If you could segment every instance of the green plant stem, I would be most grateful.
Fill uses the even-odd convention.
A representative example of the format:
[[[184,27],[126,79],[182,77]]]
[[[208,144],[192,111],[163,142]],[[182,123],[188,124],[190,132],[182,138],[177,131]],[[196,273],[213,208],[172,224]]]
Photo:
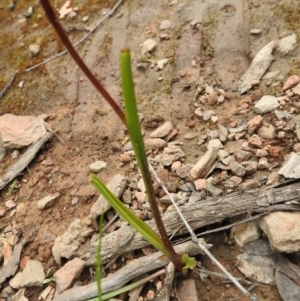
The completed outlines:
[[[108,92],[102,85],[87,66],[78,54],[73,46],[64,30],[58,21],[54,12],[48,0],[40,0],[41,3],[49,20],[60,38],[61,41],[67,49],[70,54],[74,60],[83,72],[95,87],[102,95],[107,101],[122,121],[126,125],[125,115],[118,105]]]
[[[101,282],[102,276],[101,270],[102,266],[101,250],[101,246],[103,233],[102,228],[103,230],[103,224],[104,216],[103,212],[101,213],[99,224],[99,235],[98,240],[99,238],[97,251],[96,258],[96,276],[98,292],[98,301],[102,301],[103,300],[101,296],[102,296]]]
[[[159,210],[156,199],[151,176],[148,165],[143,138],[141,134],[141,129],[138,114],[135,96],[133,80],[132,76],[130,51],[127,49],[121,50],[120,61],[123,94],[125,105],[125,112],[127,127],[139,167],[140,167],[150,205],[156,225],[164,244],[171,254],[171,258],[169,258],[173,263],[178,271],[181,271],[183,266],[181,262],[180,257],[175,251],[165,229]]]

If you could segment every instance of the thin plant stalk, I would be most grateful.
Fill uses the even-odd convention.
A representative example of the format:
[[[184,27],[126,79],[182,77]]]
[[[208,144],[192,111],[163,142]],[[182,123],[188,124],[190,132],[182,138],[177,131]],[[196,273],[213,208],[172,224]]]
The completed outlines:
[[[168,236],[161,217],[157,203],[153,186],[151,174],[149,170],[143,138],[141,132],[141,130],[136,102],[131,66],[131,58],[129,49],[125,49],[121,51],[120,60],[122,87],[125,106],[125,113],[127,126],[129,134],[139,167],[141,171],[149,202],[157,228],[166,247],[170,251],[171,255],[170,259],[173,263],[178,271],[182,270],[183,265],[179,257],[176,253]]]
[[[61,41],[69,52],[72,57],[77,64],[83,72],[95,87],[106,100],[110,105],[119,117],[124,124],[126,125],[125,115],[119,106],[108,92],[102,85],[87,66],[78,54],[73,46],[64,30],[60,24],[48,0],[40,0],[41,3],[49,20],[60,38]]]
[[[102,270],[102,265],[101,248],[103,232],[102,230],[103,228],[103,224],[104,216],[103,212],[101,213],[99,224],[99,238],[97,251],[96,258],[96,277],[98,292],[98,301],[102,301],[103,300],[101,296],[102,296],[102,290],[101,285],[102,273],[101,268]]]

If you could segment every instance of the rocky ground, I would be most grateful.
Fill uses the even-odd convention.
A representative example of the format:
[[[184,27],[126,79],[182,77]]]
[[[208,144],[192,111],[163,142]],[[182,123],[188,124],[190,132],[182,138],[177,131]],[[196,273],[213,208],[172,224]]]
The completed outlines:
[[[300,147],[300,76],[299,25],[300,5],[295,1],[242,1],[238,0],[182,1],[124,1],[111,16],[76,48],[86,63],[118,102],[123,105],[118,64],[120,50],[126,46],[131,49],[137,98],[148,158],[176,202],[183,210],[219,198],[254,193],[267,186],[275,186],[288,179],[297,179]],[[1,1],[0,90],[4,92],[0,101],[0,129],[3,141],[0,170],[2,177],[0,185],[7,183],[6,174],[26,151],[29,144],[50,131],[55,131],[25,170],[1,190],[0,216],[0,300],[48,300],[71,287],[85,285],[95,280],[92,251],[97,235],[97,219],[105,206],[105,238],[120,232],[125,245],[131,238],[125,234],[124,225],[97,192],[90,183],[90,173],[97,173],[138,216],[147,221],[152,218],[126,130],[114,113],[79,70],[67,53],[36,68],[31,68],[63,50],[63,46],[49,24],[38,1]],[[210,250],[233,275],[238,276],[258,285],[251,291],[261,300],[297,300],[299,293],[299,271],[293,266],[293,273],[285,266],[299,263],[299,213],[279,211],[233,228],[202,236],[213,246]],[[72,1],[70,12],[60,20],[74,44],[81,39],[109,13],[117,1],[86,1]],[[246,300],[232,284],[224,283],[222,278],[202,271],[194,280],[197,293],[191,300]],[[154,251],[145,246],[140,250],[132,249],[116,258],[116,248],[105,257],[106,274],[115,272],[132,260]],[[246,208],[243,215],[234,215],[210,225],[196,229],[197,233],[234,223],[252,215],[253,208]],[[165,217],[173,208],[159,184],[154,182],[160,208]],[[139,300],[150,300],[161,283],[159,279],[144,287]],[[215,272],[220,270],[205,256],[196,256],[203,268]],[[15,119],[7,113],[17,116],[40,116],[32,119]],[[55,1],[57,12],[65,1]],[[285,295],[286,291],[295,293],[294,297]],[[270,196],[267,205],[273,203]]]

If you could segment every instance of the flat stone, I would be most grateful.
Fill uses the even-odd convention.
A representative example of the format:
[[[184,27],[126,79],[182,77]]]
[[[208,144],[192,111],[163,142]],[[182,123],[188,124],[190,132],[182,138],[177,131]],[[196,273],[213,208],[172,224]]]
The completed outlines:
[[[283,55],[287,55],[291,53],[295,50],[297,43],[297,37],[295,33],[294,33],[290,35],[279,39],[277,46],[276,51],[280,52]]]
[[[95,173],[99,172],[107,166],[107,163],[103,161],[97,161],[89,165],[90,170]]]
[[[11,209],[16,207],[17,205],[13,200],[9,200],[5,202],[5,206],[7,209]]]
[[[254,107],[254,111],[259,114],[262,114],[273,111],[275,109],[280,106],[280,105],[276,97],[268,95],[267,95],[265,96],[264,96],[256,103]]]
[[[275,270],[277,258],[277,254],[271,249],[269,244],[266,239],[260,239],[262,240],[257,240],[250,243],[245,246],[241,254],[237,258],[237,268],[248,278],[255,281],[265,284],[276,285],[275,276]]]
[[[38,208],[41,210],[49,208],[55,205],[56,201],[56,199],[61,195],[58,193],[56,193],[52,195],[49,195],[38,201],[37,202]]]
[[[234,175],[241,177],[244,176],[246,172],[246,168],[244,167],[240,164],[234,160],[235,161],[230,162],[229,166]]]
[[[53,276],[55,278],[56,286],[56,290],[59,294],[61,293],[70,287],[76,278],[81,272],[84,268],[85,262],[79,258],[74,258],[66,263],[63,267],[58,270]]]
[[[236,243],[238,246],[243,247],[247,244],[254,241],[259,239],[261,234],[261,230],[258,225],[259,224],[255,221],[240,224],[232,227],[230,235],[231,237]]]
[[[183,151],[181,149],[177,144],[177,142],[170,142],[172,143],[168,143],[168,146],[164,148],[163,153],[156,156],[155,155],[154,161],[160,163],[164,166],[169,166],[174,162],[184,157],[185,155]]]
[[[125,177],[117,173],[107,185],[108,189],[117,197],[120,198],[126,188],[127,184],[127,181]],[[100,196],[91,208],[89,217],[93,219],[95,219],[104,212],[108,211],[111,207],[111,206],[101,194]]]
[[[300,84],[296,85],[293,89],[292,87],[292,92],[297,95],[300,95]]]
[[[287,80],[284,85],[282,89],[284,91],[285,91],[292,88],[297,85],[300,81],[300,77],[296,75],[291,75]]]
[[[4,147],[7,148],[21,148],[29,145],[46,135],[47,131],[44,124],[44,120],[42,118],[30,116],[17,116],[10,114],[5,114],[0,117],[0,130]]]
[[[154,150],[164,148],[167,144],[168,143],[164,140],[160,138],[145,139],[145,149],[148,150]]]
[[[61,257],[69,259],[74,256],[80,255],[77,252],[82,244],[87,238],[89,236],[95,231],[90,228],[84,223],[79,219],[75,219],[70,225],[66,231],[55,239],[54,244],[52,248],[52,253],[55,260],[58,264],[61,264]]]
[[[249,134],[253,134],[261,125],[263,120],[263,117],[261,115],[257,115],[255,116],[248,122],[247,126],[247,130]]]
[[[226,142],[228,134],[228,129],[223,125],[219,123],[218,126],[219,138],[221,142]]]
[[[82,22],[86,23],[89,19],[89,16],[85,16],[82,18]]]
[[[161,30],[165,30],[171,28],[172,24],[173,23],[169,20],[164,20],[162,21],[161,21],[159,29]]]
[[[223,193],[223,191],[217,187],[212,184],[213,183],[207,182],[206,188],[204,188],[214,196],[217,196]]]
[[[173,127],[172,123],[170,122],[166,122],[159,127],[153,132],[150,135],[151,138],[163,138],[165,137],[172,131]]]
[[[27,263],[23,272],[19,272],[16,276],[11,279],[9,283],[13,288],[18,289],[22,287],[42,286],[43,282],[45,278],[45,274],[41,262],[33,260],[29,260]]]
[[[279,212],[281,211],[271,213],[259,219],[259,224],[261,228],[267,236],[269,240],[272,249],[279,252],[291,253],[300,251],[300,212]]]
[[[189,132],[184,135],[184,139],[189,140],[191,140],[196,138],[200,135],[196,132]]]
[[[219,139],[213,139],[209,141],[207,146],[207,150],[214,148],[217,149],[223,149],[224,147],[222,143]]]
[[[274,126],[270,124],[271,125],[266,126],[262,126],[262,127],[258,129],[257,133],[261,138],[268,139],[274,139],[276,136],[275,128]]]
[[[138,191],[137,190],[134,194],[136,198],[138,203],[141,205],[145,203],[147,199],[147,196],[145,192]]]

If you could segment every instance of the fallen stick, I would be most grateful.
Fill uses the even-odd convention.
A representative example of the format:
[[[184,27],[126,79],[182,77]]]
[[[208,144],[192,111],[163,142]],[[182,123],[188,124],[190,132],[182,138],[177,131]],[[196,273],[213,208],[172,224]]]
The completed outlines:
[[[300,198],[300,186],[298,182],[290,185],[274,188],[267,188],[241,194],[237,194],[230,196],[221,197],[208,199],[200,201],[195,204],[180,207],[183,215],[193,230],[209,225],[220,222],[226,219],[243,214],[247,214],[250,207],[252,212],[272,212],[273,208],[277,210],[281,210],[281,205],[278,209],[278,204],[295,200]],[[127,226],[125,226],[103,237],[103,241],[101,253],[104,262],[111,260],[131,251],[145,247],[149,245],[136,231]],[[171,237],[175,232],[175,237],[188,233],[186,228],[175,210],[169,210],[163,216],[163,221],[166,227],[167,232]],[[94,265],[98,243],[96,240],[90,247],[87,254],[83,255],[81,259],[85,260],[86,266]],[[147,224],[156,231],[156,227],[154,221],[147,221]],[[110,242],[105,243],[106,240]]]
[[[84,41],[103,23],[107,18],[111,17],[117,8],[121,5],[124,0],[119,0],[117,4],[112,8],[112,10],[108,13],[98,22],[94,28],[90,31],[82,38],[73,45],[74,48],[81,44]],[[68,51],[69,50],[65,50],[47,59],[40,63],[26,69],[24,70],[27,72],[28,72],[36,68],[53,60],[67,53]]]
[[[47,133],[42,137],[31,145],[15,164],[13,166],[0,180],[0,190],[2,189],[25,169],[33,159],[37,153],[49,138],[51,137],[52,133]]]
[[[150,255],[145,256],[134,260],[110,276],[102,279],[101,285],[103,294],[113,291],[123,286],[127,283],[134,278],[144,274],[155,269],[161,268],[169,263],[169,260],[163,256],[161,252],[157,252]],[[52,301],[80,301],[90,299],[96,297],[98,294],[97,285],[96,281],[87,285],[70,289],[55,297]],[[175,246],[175,251],[180,254],[188,254],[191,256],[195,256],[202,253],[198,246],[193,242],[189,241],[180,245]],[[210,248],[210,245],[206,245],[206,247]],[[201,239],[203,244],[205,242]]]
[[[18,70],[16,70],[10,81],[8,83],[0,93],[0,99],[4,96],[5,96],[8,90],[12,84],[15,79],[18,72]]]

